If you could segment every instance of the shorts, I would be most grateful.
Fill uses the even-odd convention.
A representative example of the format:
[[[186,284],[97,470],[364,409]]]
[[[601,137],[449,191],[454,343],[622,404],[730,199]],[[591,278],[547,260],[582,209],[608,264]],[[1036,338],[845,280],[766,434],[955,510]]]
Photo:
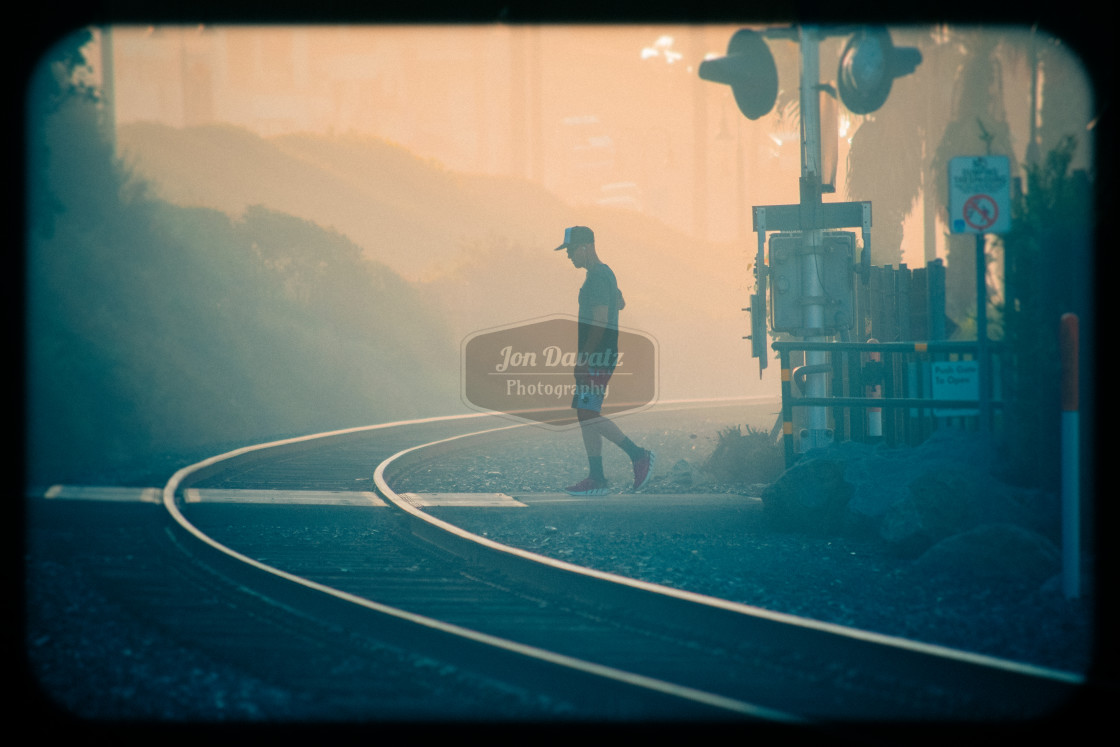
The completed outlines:
[[[596,412],[600,412],[607,393],[608,384],[614,369],[591,369],[585,374],[576,374],[576,385],[572,403],[573,409],[586,410]]]

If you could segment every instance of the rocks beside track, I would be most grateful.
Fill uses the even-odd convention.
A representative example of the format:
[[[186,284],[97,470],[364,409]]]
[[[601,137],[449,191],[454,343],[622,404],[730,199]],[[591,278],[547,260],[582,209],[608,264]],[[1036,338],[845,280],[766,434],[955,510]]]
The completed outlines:
[[[947,429],[938,431],[919,447],[892,448],[847,442],[808,453],[761,493],[768,517],[777,529],[829,536],[869,537],[881,542],[902,559],[911,559],[929,575],[951,568],[959,578],[997,578],[1003,576],[1026,576],[1040,586],[1061,574],[1060,537],[1061,520],[1058,496],[1039,489],[1014,486],[998,477],[998,461],[989,439],[982,434]]]

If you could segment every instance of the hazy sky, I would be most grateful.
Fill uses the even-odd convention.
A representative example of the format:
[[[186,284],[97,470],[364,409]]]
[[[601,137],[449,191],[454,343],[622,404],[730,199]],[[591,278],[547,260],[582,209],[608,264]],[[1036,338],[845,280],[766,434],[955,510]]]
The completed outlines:
[[[747,234],[736,204],[796,201],[800,157],[795,120],[781,120],[778,111],[762,122],[749,123],[736,111],[729,88],[700,80],[695,69],[706,54],[722,54],[736,27],[544,26],[521,29],[491,25],[472,27],[120,27],[113,30],[114,95],[118,122],[157,121],[175,125],[231,122],[267,135],[298,131],[369,134],[395,141],[456,171],[531,177],[569,200],[636,206],[678,228],[717,240],[733,240]],[[752,172],[743,181],[735,166],[741,162]],[[782,86],[796,90],[796,68]],[[796,63],[796,45],[787,44],[787,58]]]
[[[758,121],[747,121],[736,109],[729,87],[700,80],[696,69],[705,56],[722,55],[738,26],[512,26],[494,24],[473,26],[275,26],[113,27],[114,106],[118,122],[155,121],[178,125],[230,122],[266,135],[289,132],[362,133],[389,139],[457,171],[530,177],[572,202],[600,202],[632,207],[697,236],[719,241],[752,240],[749,205],[797,202],[800,158],[796,112],[779,107]],[[1005,59],[1003,87],[1018,141],[1025,137],[1028,88],[1020,49]],[[822,139],[835,133],[838,155],[836,200],[870,198],[844,194],[847,142],[863,120],[840,107],[836,124],[822,123]],[[798,44],[771,39],[784,100],[795,99],[799,81]],[[842,37],[832,37],[820,45],[821,82],[834,81]],[[896,44],[928,42],[934,29],[917,27],[894,30]],[[908,227],[903,249],[914,264],[921,264],[920,230]],[[995,30],[994,35],[1013,39],[1018,29]],[[874,117],[892,117],[890,100]]]
[[[701,80],[696,69],[705,56],[722,55],[738,26],[489,26],[113,27],[109,45],[95,44],[90,54],[101,76],[111,55],[111,98],[118,124],[152,120],[178,127],[223,122],[245,127],[265,136],[297,132],[371,135],[395,142],[454,171],[526,178],[540,183],[569,203],[622,206],[698,239],[734,244],[753,256],[755,243],[750,206],[797,203],[801,157],[797,113],[781,103],[797,101],[799,47],[794,41],[770,40],[779,71],[779,107],[754,122],[739,114],[729,87]],[[1002,84],[1017,158],[1024,157],[1029,87],[1024,55],[1012,48],[1003,60]],[[844,191],[848,142],[864,119],[839,108],[836,123],[822,122],[822,138],[837,138],[836,190],[826,201],[871,199]],[[728,254],[708,256],[682,248],[682,261],[717,278],[746,277],[748,266],[728,267]],[[924,265],[920,201],[906,223],[902,259],[912,266]],[[833,82],[843,38],[833,37],[820,44],[820,79]],[[896,44],[931,43],[933,28],[895,29]],[[743,292],[724,303],[729,326],[746,324]],[[1074,67],[1047,70],[1045,74],[1085,88]],[[948,101],[953,81],[944,79],[930,97]],[[890,100],[870,118],[898,117]],[[644,278],[652,293],[670,278]],[[933,232],[944,257],[943,225]],[[743,367],[747,356],[741,350],[731,351]],[[898,90],[914,79],[899,80]]]

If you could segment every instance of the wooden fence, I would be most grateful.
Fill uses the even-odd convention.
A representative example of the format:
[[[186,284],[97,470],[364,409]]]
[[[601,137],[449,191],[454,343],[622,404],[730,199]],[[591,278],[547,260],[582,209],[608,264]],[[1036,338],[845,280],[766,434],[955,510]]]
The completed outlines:
[[[872,338],[880,342],[938,341],[947,339],[947,327],[949,323],[945,315],[945,268],[941,259],[935,259],[922,268],[910,269],[903,263],[899,266],[871,267],[868,282],[856,279],[856,329],[853,341],[862,342]]]
[[[881,439],[892,445],[921,443],[934,429],[950,424],[973,429],[981,423],[977,415],[946,416],[934,397],[930,371],[934,363],[974,360],[976,343],[945,343],[952,322],[945,316],[945,268],[940,258],[921,268],[871,267],[866,283],[856,277],[855,328],[830,346],[829,417],[834,441]],[[805,426],[805,404],[789,409],[787,400],[805,402],[799,387],[804,378],[796,370],[804,364],[803,346],[795,342],[779,342],[773,346],[783,354],[783,368],[788,366],[793,387],[783,389],[783,408],[787,422],[776,424],[775,430],[798,433]],[[877,387],[874,395],[889,401],[876,408],[874,401],[859,401],[873,391],[867,387]],[[988,364],[998,370],[1000,363],[999,346],[993,346]],[[868,428],[868,413],[875,413],[875,428]],[[986,402],[999,392],[986,392]],[[991,377],[998,388],[999,375]]]

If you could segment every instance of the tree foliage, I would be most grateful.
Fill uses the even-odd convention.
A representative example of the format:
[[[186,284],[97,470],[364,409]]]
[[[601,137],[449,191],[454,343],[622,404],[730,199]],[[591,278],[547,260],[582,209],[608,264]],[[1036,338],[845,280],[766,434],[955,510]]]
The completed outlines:
[[[1059,352],[1061,315],[1072,311],[1088,322],[1092,308],[1087,292],[1091,287],[1093,229],[1092,195],[1088,174],[1069,169],[1078,142],[1068,136],[1039,163],[1026,166],[1026,188],[1014,198],[1012,229],[1004,238],[1006,292],[1002,310],[1005,340],[1011,353],[1006,381],[1008,459],[1014,474],[1026,483],[1056,486],[1058,479],[1062,371]]]
[[[1004,85],[1002,64],[999,55],[998,36],[984,31],[975,31],[964,36],[966,50],[955,85],[955,98],[952,115],[937,145],[931,166],[932,184],[935,194],[948,196],[948,164],[954,157],[977,155],[1001,155],[1010,157],[1012,175],[1018,171],[1003,94]],[[976,240],[972,234],[949,235],[946,268],[946,297],[947,315],[961,322],[976,311]]]
[[[155,199],[119,165],[101,127],[96,98],[77,88],[49,85],[44,78],[28,172],[33,174],[26,291],[28,479],[34,482],[113,478],[113,472],[149,468],[154,458],[208,455],[227,445],[445,411],[458,397],[457,352],[440,317],[426,308],[418,290],[384,266],[364,258],[360,248],[344,236],[301,219],[255,206],[236,219],[212,209],[178,207]],[[63,46],[64,65],[78,60]]]
[[[785,469],[785,459],[782,447],[767,431],[753,428],[748,425],[745,432],[738,426],[723,429],[719,433],[716,447],[704,463],[704,470],[718,480],[747,485],[769,483],[776,479]]]
[[[930,177],[934,155],[934,144],[946,127],[953,104],[953,86],[949,84],[959,73],[963,51],[959,45],[949,43],[942,33],[915,36],[898,42],[918,45],[924,58],[913,73],[896,80],[886,103],[880,110],[861,118],[851,141],[846,189],[852,199],[871,200],[873,204],[874,226],[871,261],[877,265],[896,265],[902,262],[903,223],[912,212],[920,195],[932,195]]]

